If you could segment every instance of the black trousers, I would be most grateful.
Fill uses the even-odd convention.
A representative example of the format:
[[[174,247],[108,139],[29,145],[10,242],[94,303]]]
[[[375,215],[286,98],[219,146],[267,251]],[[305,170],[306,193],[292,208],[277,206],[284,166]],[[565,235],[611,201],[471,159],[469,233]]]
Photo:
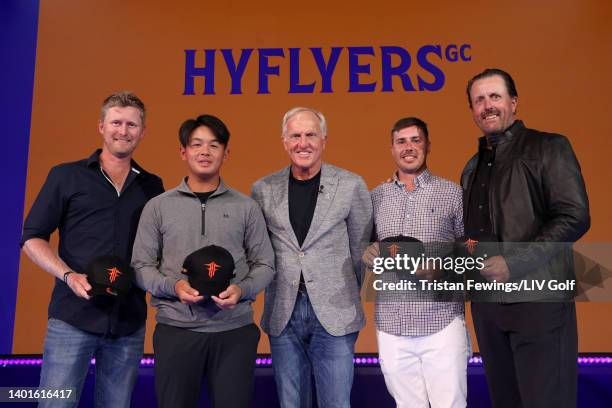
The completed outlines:
[[[253,391],[255,361],[260,332],[256,325],[252,324],[236,329],[222,332],[208,333],[196,332],[163,324],[156,324],[153,340],[155,359],[155,387],[158,406],[164,408],[183,408],[196,407],[199,400],[202,378],[206,376],[208,391],[214,408],[250,408]]]
[[[493,406],[497,408],[550,408],[576,407],[577,373],[577,329],[575,303],[571,302],[550,303],[523,303],[505,304],[472,302],[471,308],[478,342],[484,365],[489,390]]]

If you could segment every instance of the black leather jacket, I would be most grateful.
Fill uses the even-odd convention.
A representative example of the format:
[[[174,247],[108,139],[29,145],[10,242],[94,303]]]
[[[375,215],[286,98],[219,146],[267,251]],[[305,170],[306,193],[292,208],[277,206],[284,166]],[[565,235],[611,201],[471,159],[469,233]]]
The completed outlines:
[[[584,182],[578,162],[567,138],[561,135],[541,132],[526,128],[522,121],[517,120],[499,139],[496,149],[494,165],[490,176],[489,195],[489,208],[492,231],[504,243],[530,243],[526,244],[505,244],[505,256],[510,272],[510,281],[525,279],[575,279],[571,244],[579,239],[590,227],[589,205]],[[466,163],[461,178],[461,183],[464,193],[464,205],[468,205],[472,184],[478,164],[478,153]],[[537,293],[524,293],[515,297],[502,293],[498,300],[505,301],[538,300]],[[570,298],[573,293],[548,293],[553,298]],[[469,213],[464,210],[464,218]]]

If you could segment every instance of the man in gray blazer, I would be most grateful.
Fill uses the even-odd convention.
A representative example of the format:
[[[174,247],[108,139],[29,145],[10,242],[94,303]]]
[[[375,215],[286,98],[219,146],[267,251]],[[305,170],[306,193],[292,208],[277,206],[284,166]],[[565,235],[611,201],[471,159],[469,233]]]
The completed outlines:
[[[278,395],[282,407],[312,407],[311,377],[314,373],[318,407],[350,407],[350,393],[352,384],[354,344],[365,321],[360,301],[360,288],[362,279],[360,259],[363,247],[370,237],[372,222],[372,206],[367,187],[362,178],[348,171],[322,162],[322,156],[327,140],[327,129],[325,117],[314,109],[298,107],[286,112],[282,124],[282,140],[292,165],[256,182],[253,187],[252,195],[262,208],[276,257],[276,277],[266,289],[264,311],[261,326],[269,336]]]

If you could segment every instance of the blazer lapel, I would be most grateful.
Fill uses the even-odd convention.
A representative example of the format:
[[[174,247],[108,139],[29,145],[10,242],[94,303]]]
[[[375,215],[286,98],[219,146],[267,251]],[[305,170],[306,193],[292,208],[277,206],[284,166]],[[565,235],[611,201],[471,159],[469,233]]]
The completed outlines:
[[[321,176],[319,192],[313,218],[307,235],[302,246],[304,248],[310,245],[313,240],[317,237],[318,231],[330,208],[336,192],[338,184],[338,180],[335,170],[324,163],[322,163]]]
[[[289,214],[288,192],[289,176],[289,168],[287,167],[278,174],[272,185],[275,209],[274,210],[278,217],[280,223],[286,232],[287,236],[294,245],[299,248],[298,241],[290,221]]]

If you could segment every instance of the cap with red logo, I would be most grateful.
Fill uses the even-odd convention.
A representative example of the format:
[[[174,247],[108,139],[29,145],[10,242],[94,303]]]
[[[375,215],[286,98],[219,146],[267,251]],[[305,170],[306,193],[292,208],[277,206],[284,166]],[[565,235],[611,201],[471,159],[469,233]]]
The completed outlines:
[[[133,272],[129,264],[118,257],[109,255],[96,258],[88,264],[85,270],[90,284],[93,288],[87,293],[91,296],[103,295],[108,296],[117,296],[125,294],[131,289],[132,285]]]
[[[497,236],[490,234],[480,234],[482,235],[466,236],[456,239],[454,254],[457,257],[473,258],[484,257],[489,257],[502,254],[501,253]]]
[[[385,238],[380,243],[380,253],[382,257],[389,257],[394,258],[398,255],[406,255],[417,258],[421,256],[425,251],[422,241],[410,236],[399,235]]]
[[[190,254],[185,258],[181,272],[187,275],[189,284],[198,291],[200,295],[213,296],[217,296],[229,286],[231,279],[235,276],[234,271],[235,267],[234,260],[230,252],[221,246],[211,245],[199,249]]]

